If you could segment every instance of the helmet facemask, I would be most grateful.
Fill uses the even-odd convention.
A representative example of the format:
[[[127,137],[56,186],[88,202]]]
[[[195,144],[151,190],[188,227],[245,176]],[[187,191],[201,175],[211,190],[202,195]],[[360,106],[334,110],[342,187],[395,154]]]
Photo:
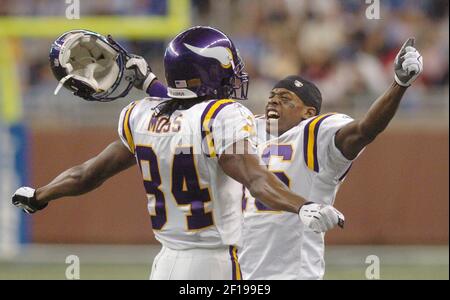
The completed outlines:
[[[240,56],[238,50],[237,52],[237,62],[236,66],[233,66],[234,75],[231,79],[232,92],[230,96],[234,99],[241,100],[247,100],[248,91],[249,79],[248,73],[244,72],[244,63]],[[238,96],[239,91],[240,95]]]

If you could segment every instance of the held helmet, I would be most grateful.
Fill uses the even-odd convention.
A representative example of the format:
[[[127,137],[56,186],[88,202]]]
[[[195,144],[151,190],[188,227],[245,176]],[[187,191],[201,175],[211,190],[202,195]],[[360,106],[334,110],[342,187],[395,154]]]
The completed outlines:
[[[129,56],[127,52],[109,36],[107,38],[94,32],[85,30],[73,30],[65,33],[55,40],[51,46],[49,57],[50,65],[53,73],[59,82],[55,92],[55,96],[63,86],[71,91],[77,96],[81,97],[89,101],[99,101],[104,102],[111,101],[120,97],[124,97],[129,92],[132,87],[131,81],[120,94],[117,90],[124,77],[126,60]],[[112,96],[113,93],[119,93],[119,96]]]

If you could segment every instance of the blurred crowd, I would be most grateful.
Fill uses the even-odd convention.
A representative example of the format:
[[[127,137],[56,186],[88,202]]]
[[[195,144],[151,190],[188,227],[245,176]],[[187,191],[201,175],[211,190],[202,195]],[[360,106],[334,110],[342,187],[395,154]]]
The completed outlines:
[[[276,81],[290,74],[299,74],[314,81],[322,91],[325,109],[337,109],[351,111],[360,107],[365,110],[376,97],[393,81],[393,61],[399,48],[408,37],[415,36],[417,46],[424,58],[425,69],[415,89],[415,93],[408,94],[402,109],[417,111],[433,102],[425,99],[437,94],[435,102],[448,103],[448,99],[449,45],[448,39],[449,13],[449,2],[445,0],[380,0],[379,19],[370,19],[366,12],[370,6],[379,1],[353,0],[191,0],[191,21],[193,25],[207,25],[216,26],[230,35],[237,45],[251,78],[249,106],[257,112],[261,112],[269,91]],[[44,90],[43,86],[57,85],[50,74],[47,61],[47,52],[50,41],[23,40],[24,65],[22,71],[26,96],[37,90]],[[89,1],[81,0],[81,15],[101,15],[116,14],[139,15],[164,15],[168,9],[168,0],[103,0]],[[47,15],[61,15],[67,5],[63,0],[0,0],[0,16]],[[163,79],[162,57],[167,41],[124,41],[128,49],[147,58],[157,75]],[[25,49],[32,44],[35,51],[28,53]]]
[[[120,0],[95,0],[91,1],[85,0],[78,0],[81,15],[164,15],[167,11],[167,0],[130,0],[126,1]],[[76,0],[0,0],[0,15],[27,16],[34,16],[38,15],[49,16],[59,16],[63,15],[69,5],[74,4]]]
[[[423,94],[435,88],[448,88],[449,56],[448,31],[449,21],[448,10],[449,2],[445,0],[380,0],[379,19],[370,19],[370,5],[378,1],[350,0],[314,0],[310,1],[290,0],[264,0],[254,1],[244,0],[242,1],[229,1],[232,22],[222,22],[221,25],[229,23],[228,28],[237,43],[251,76],[265,80],[270,86],[276,80],[290,74],[299,74],[313,80],[321,89],[325,103],[330,109],[357,105],[366,98],[370,102],[374,100],[372,96],[380,94],[392,80],[394,58],[404,41],[411,36],[416,37],[417,47],[424,57],[425,69],[418,85]],[[206,17],[212,12],[202,9],[206,21],[212,23],[221,17],[219,12],[213,19]],[[213,1],[197,0],[198,6],[214,8]],[[415,103],[418,98],[410,100]]]

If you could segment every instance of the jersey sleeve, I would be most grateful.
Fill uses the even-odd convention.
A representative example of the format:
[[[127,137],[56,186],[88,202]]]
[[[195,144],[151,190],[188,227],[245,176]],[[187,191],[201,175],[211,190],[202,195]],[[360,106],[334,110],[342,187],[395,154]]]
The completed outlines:
[[[353,121],[352,117],[342,114],[332,114],[325,114],[314,118],[307,123],[304,130],[304,159],[306,164],[309,169],[319,172],[323,169],[328,169],[337,174],[345,172],[350,166],[352,161],[345,158],[341,151],[336,147],[335,140],[336,133],[343,127]]]
[[[136,101],[131,103],[123,109],[122,110],[120,114],[118,125],[118,132],[120,139],[125,146],[127,147],[130,152],[134,154],[134,150],[135,150],[133,137],[132,132],[132,123],[133,125],[132,113],[138,103],[138,101]]]
[[[352,161],[344,157],[342,153],[335,145],[335,135],[341,128],[353,121],[353,119],[343,114],[327,114],[316,117],[310,120],[305,127],[304,138],[304,156],[307,167],[318,174],[312,178],[310,193],[307,198],[310,201],[333,205],[336,192],[336,187],[345,177],[351,166]]]
[[[245,139],[249,140],[252,147],[254,150],[256,137],[255,130],[255,122],[253,114],[241,104],[229,99],[210,102],[204,111],[201,118],[202,134],[202,138],[206,155],[210,157],[214,157],[219,156],[225,152],[230,146],[237,142]]]
[[[157,80],[155,80],[147,89],[146,93],[151,97],[157,98],[161,98],[161,100],[165,99],[170,98],[167,93],[167,87],[161,82]]]

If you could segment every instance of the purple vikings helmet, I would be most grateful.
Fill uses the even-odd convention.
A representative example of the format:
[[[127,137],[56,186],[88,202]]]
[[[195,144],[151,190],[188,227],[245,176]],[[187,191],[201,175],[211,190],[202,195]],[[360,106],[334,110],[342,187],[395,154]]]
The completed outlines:
[[[97,33],[85,30],[72,30],[61,35],[51,46],[49,57],[51,69],[59,84],[55,91],[55,96],[62,86],[72,91],[75,95],[83,98],[89,101],[99,101],[104,102],[113,100],[126,95],[132,87],[132,82],[129,82],[122,92],[117,91],[120,84],[125,77],[124,73],[126,60],[129,56],[127,52],[109,36],[106,38]],[[112,97],[113,93],[120,95]]]
[[[222,32],[211,27],[200,26],[193,27],[179,34],[171,41],[166,50],[164,58],[165,73],[168,87],[168,95],[173,98],[180,99],[190,99],[199,97],[203,97],[207,99],[213,99],[232,98],[240,100],[247,99],[248,85],[249,80],[247,73],[243,72],[244,64],[240,57],[237,49],[229,38]]]

